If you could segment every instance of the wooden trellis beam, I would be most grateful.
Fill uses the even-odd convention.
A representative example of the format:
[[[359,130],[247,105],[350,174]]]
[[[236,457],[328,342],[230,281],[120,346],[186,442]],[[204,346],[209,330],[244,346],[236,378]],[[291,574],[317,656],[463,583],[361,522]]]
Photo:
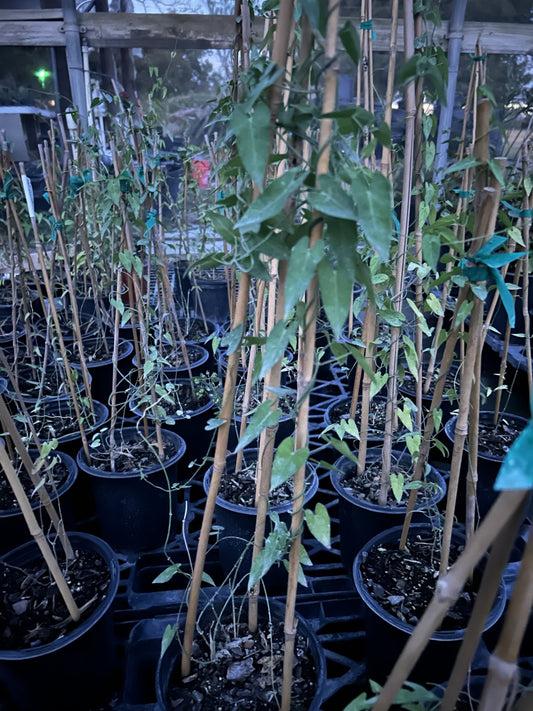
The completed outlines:
[[[125,13],[77,13],[81,36],[90,47],[133,47],[179,49],[227,49],[233,46],[235,28],[234,17],[229,15],[162,14]],[[0,46],[65,46],[65,35],[61,11],[1,10],[0,15]],[[533,54],[533,33],[530,25],[514,23],[465,22],[462,34],[462,53],[474,52],[477,39],[480,35],[484,51],[490,54],[524,55]],[[373,19],[373,26],[376,36],[372,46],[375,51],[389,52],[390,21],[386,19]],[[448,42],[448,22],[444,22],[434,30],[434,41],[446,49]],[[399,51],[403,51],[403,23],[399,23],[397,45]],[[256,38],[262,37],[262,19],[253,24]]]

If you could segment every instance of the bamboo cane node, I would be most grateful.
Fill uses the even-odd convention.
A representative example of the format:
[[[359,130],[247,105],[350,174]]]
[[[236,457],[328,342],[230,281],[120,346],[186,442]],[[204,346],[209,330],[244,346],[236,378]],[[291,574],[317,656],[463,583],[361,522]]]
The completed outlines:
[[[285,625],[284,632],[286,642],[291,642],[295,640],[296,638],[298,621],[296,618],[294,621],[294,627],[289,629],[287,625]]]

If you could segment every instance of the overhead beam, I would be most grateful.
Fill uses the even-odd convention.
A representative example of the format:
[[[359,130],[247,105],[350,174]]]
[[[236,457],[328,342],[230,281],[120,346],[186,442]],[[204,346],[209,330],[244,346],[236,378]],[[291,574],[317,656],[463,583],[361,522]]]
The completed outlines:
[[[130,13],[78,13],[79,32],[89,46],[97,48],[108,47],[132,47],[178,49],[227,49],[233,46],[235,31],[234,17],[230,15],[156,14]],[[0,11],[0,46],[65,46],[65,33],[64,26],[57,12],[12,10]],[[533,33],[530,25],[514,23],[465,22],[462,34],[462,53],[474,52],[478,37],[481,37],[481,44],[486,54],[505,54],[522,55],[533,54]],[[373,27],[376,36],[373,42],[373,50],[386,53],[389,49],[390,21],[385,19],[373,19]],[[448,42],[448,21],[433,31],[434,42],[446,49]],[[399,23],[397,45],[399,51],[403,51],[403,23]],[[262,36],[262,19],[253,24],[256,40]]]

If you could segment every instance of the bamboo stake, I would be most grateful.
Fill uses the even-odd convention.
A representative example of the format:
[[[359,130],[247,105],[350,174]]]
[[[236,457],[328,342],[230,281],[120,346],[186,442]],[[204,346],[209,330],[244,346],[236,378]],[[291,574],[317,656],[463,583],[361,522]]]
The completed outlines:
[[[65,365],[65,369],[70,392],[79,427],[82,444],[88,462],[90,465],[90,455],[85,430],[82,419],[76,392],[68,363],[68,359],[56,309],[55,308],[53,291],[47,274],[42,245],[39,234],[34,210],[32,196],[28,190],[27,184],[29,180],[26,175],[23,164],[20,164],[20,170],[23,177],[23,182],[24,190],[28,204],[33,232],[38,258],[40,264],[46,292],[48,296],[51,313],[57,333],[62,358]]]
[[[191,579],[187,616],[185,624],[181,662],[182,677],[190,674],[192,646],[198,604],[208,542],[217,494],[225,467],[227,445],[238,369],[239,353],[237,348],[228,358],[227,373],[220,416],[223,423],[218,429],[211,482],[205,506],[195,562]],[[281,0],[272,59],[277,66],[284,66],[288,46],[291,20],[293,12],[293,0]],[[247,273],[242,271],[235,313],[234,329],[244,325],[247,315],[251,276]],[[275,83],[271,89],[269,101],[273,122],[277,116],[281,102],[281,86]],[[261,188],[254,184],[254,200],[260,194]]]
[[[291,521],[291,535],[292,541],[289,556],[289,571],[284,625],[285,641],[281,711],[289,711],[291,699],[292,673],[296,632],[295,608],[298,576],[300,561],[300,546],[303,521],[303,504],[305,493],[305,480],[306,468],[304,464],[294,475],[293,506]],[[315,273],[307,292],[306,299],[305,327],[300,330],[300,347],[298,365],[298,376],[297,399],[299,405],[296,416],[295,449],[300,449],[307,446],[308,438],[309,397],[312,380],[314,375],[316,322],[318,303],[318,281]],[[338,68],[335,59],[340,7],[336,0],[329,0],[325,52],[327,69],[325,73],[322,113],[327,115],[335,109],[338,79]],[[331,146],[332,120],[321,118],[316,174],[317,186],[320,176],[329,172],[329,165]],[[323,224],[322,220],[314,219],[310,234],[310,250],[322,239]]]
[[[533,537],[530,536],[526,545],[505,617],[504,623],[497,646],[490,658],[487,679],[484,686],[483,693],[479,707],[479,711],[499,711],[504,708],[510,685],[517,680],[518,669],[517,660],[533,603]]]
[[[392,0],[392,7],[391,30],[389,52],[389,57],[384,120],[390,129],[392,120],[392,107],[394,87],[394,79],[396,66],[397,46],[397,36],[399,9],[399,0]],[[392,172],[391,151],[388,146],[383,146],[382,151],[382,160],[381,171],[383,175],[392,181]]]
[[[41,481],[40,477],[35,473],[33,463],[6,405],[3,396],[0,395],[0,419],[4,430],[8,432],[15,448],[19,454],[21,461],[29,476],[35,488],[43,506],[49,516],[53,526],[57,533],[66,555],[67,559],[72,560],[74,556],[71,544],[65,532],[63,520],[59,516],[55,508],[45,487],[40,485]],[[41,452],[41,447],[40,442],[36,440],[38,451]],[[25,412],[28,422],[32,420]],[[0,351],[0,357],[5,360],[4,356]]]
[[[40,527],[23,488],[4,448],[0,446],[0,463],[8,480],[26,522],[30,533],[41,552],[71,617],[75,621],[80,620],[80,611],[65,580],[62,572],[53,554],[49,544]]]
[[[405,92],[406,107],[405,152],[399,239],[396,260],[395,282],[393,302],[394,308],[398,313],[402,311],[404,282],[407,252],[414,154],[416,104],[415,87],[412,82],[407,85]],[[400,336],[400,328],[391,326],[391,339],[385,427],[382,456],[382,466],[379,504],[385,504],[390,483],[390,474],[393,434],[393,423],[396,416],[399,342]],[[405,0],[404,7],[405,58],[407,60],[414,55],[414,20],[412,0]]]
[[[460,556],[445,575],[438,580],[435,593],[429,605],[405,645],[374,706],[372,711],[388,711],[404,681],[408,677],[423,651],[427,642],[440,624],[447,611],[457,599],[472,570],[484,554],[499,537],[502,529],[506,524],[524,504],[529,493],[526,489],[519,491],[506,491],[501,493]]]

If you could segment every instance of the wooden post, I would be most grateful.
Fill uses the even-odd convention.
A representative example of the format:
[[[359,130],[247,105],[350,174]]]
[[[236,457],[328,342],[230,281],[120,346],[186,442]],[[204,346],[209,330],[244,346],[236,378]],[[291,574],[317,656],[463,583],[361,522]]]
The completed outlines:
[[[72,93],[73,104],[77,108],[81,124],[84,129],[87,128],[87,122],[88,118],[85,85],[79,28],[77,18],[75,0],[62,0],[62,7],[64,18],[64,27],[66,43],[66,54]]]

